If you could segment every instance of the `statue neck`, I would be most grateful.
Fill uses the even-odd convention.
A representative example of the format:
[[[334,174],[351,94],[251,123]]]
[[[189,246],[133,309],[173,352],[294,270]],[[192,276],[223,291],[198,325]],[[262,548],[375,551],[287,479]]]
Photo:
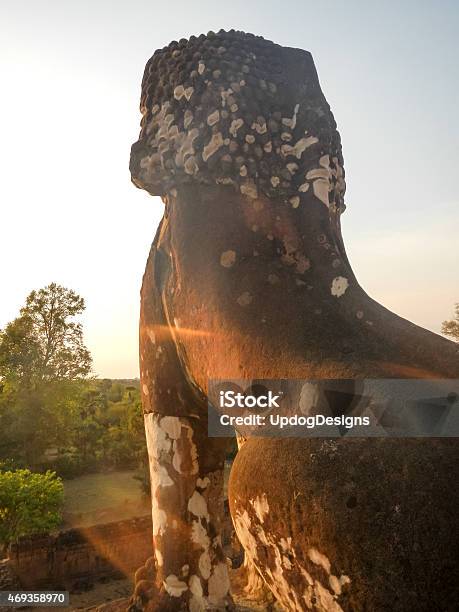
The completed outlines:
[[[165,217],[156,242],[156,249],[163,253],[162,294],[168,320],[198,383],[204,386],[208,378],[268,377],[312,377],[405,376],[435,374],[430,357],[419,359],[406,351],[407,346],[419,346],[418,357],[422,347],[429,347],[425,355],[443,351],[449,354],[437,368],[447,373],[452,349],[450,343],[394,315],[371,299],[358,284],[346,256],[337,218],[320,202],[311,197],[306,206],[298,209],[272,199],[254,199],[238,196],[229,188],[193,188],[188,186],[167,197]]]
[[[189,186],[166,197],[166,215],[170,229],[170,239],[178,241],[179,252],[186,251],[188,257],[193,260],[195,251],[201,252],[199,265],[189,271],[191,279],[217,264],[217,270],[224,277],[225,270],[230,271],[230,277],[250,276],[257,283],[264,274],[272,277],[276,275],[287,284],[283,291],[314,284],[315,288],[327,288],[331,296],[333,280],[340,276],[347,279],[349,285],[357,283],[347,258],[341,234],[339,214],[333,206],[327,207],[311,193],[299,206],[294,202],[288,205],[282,200],[263,198],[252,198],[238,195],[229,187],[207,187],[193,188]]]

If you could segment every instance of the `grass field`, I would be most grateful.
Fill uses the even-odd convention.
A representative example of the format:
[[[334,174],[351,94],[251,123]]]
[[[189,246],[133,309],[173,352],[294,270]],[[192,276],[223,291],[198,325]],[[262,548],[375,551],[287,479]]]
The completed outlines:
[[[117,471],[113,472],[91,474],[64,481],[64,527],[86,526],[131,518],[137,516],[144,516],[150,512],[150,503],[142,494],[139,482],[133,478],[135,471]]]
[[[145,516],[151,512],[151,507],[148,499],[142,494],[139,481],[134,479],[135,471],[115,471],[113,472],[89,474],[70,480],[64,480],[64,489],[63,528],[95,525],[127,519],[137,516]],[[231,464],[228,460],[225,464],[224,481],[224,489],[226,498],[227,485]]]

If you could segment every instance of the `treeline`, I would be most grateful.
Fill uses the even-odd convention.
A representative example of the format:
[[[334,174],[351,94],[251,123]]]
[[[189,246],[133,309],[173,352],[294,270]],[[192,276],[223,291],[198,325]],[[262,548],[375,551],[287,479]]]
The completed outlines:
[[[71,478],[83,474],[109,468],[122,469],[139,468],[146,460],[146,447],[138,381],[114,381],[105,379],[101,380],[67,381],[49,381],[35,389],[16,389],[4,383],[0,396],[0,461],[12,468],[28,468],[34,471],[52,470],[64,478]]]
[[[26,468],[35,471],[55,470],[59,476],[67,478],[106,468],[136,468],[145,462],[146,449],[138,381],[96,380],[91,375],[91,356],[83,341],[83,331],[78,319],[85,307],[84,300],[72,290],[53,283],[30,293],[18,316],[0,331],[0,462],[11,469]]]

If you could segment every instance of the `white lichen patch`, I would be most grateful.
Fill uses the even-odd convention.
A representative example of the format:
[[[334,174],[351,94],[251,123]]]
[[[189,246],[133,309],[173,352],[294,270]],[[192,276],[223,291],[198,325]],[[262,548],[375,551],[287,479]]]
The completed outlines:
[[[351,582],[350,578],[346,575],[342,574],[339,579],[341,586],[342,587],[346,585],[346,584],[350,584]]]
[[[203,595],[203,591],[201,581],[197,575],[192,575],[189,581],[189,588],[192,595],[189,602],[189,608],[190,612],[204,612],[207,608],[207,604],[206,599]]]
[[[331,295],[337,297],[341,297],[345,293],[349,286],[349,280],[345,277],[339,276],[334,278],[332,282],[331,289]]]
[[[165,430],[160,427],[159,422],[159,416],[153,413],[149,413],[144,416],[144,422],[146,434],[146,439],[149,457],[150,459],[150,468],[156,469],[156,460],[160,459],[161,453],[169,453],[171,446],[171,442],[168,438]]]
[[[207,117],[207,124],[210,126],[212,126],[216,124],[220,119],[220,113],[218,109],[217,109]]]
[[[149,394],[149,390],[147,385],[145,384],[142,385],[142,390],[144,394],[148,396]]]
[[[172,486],[174,483],[169,474],[165,465],[157,465],[156,468],[155,473],[157,476],[156,480],[158,486],[165,487]],[[152,482],[152,489],[153,487],[153,480]]]
[[[291,570],[293,566],[290,560],[287,556],[284,555],[282,558],[282,564],[286,569]]]
[[[311,575],[304,568],[300,567],[300,571],[302,575],[305,579],[308,585],[312,586],[314,581],[313,580]]]
[[[220,259],[220,263],[223,267],[228,268],[232,267],[236,261],[236,252],[233,250],[227,250],[222,253]]]
[[[231,123],[229,130],[229,133],[235,138],[237,135],[237,131],[241,128],[244,123],[243,119],[239,118],[238,119],[234,119]]]
[[[330,174],[328,170],[324,168],[314,168],[307,172],[306,177],[307,180],[312,180],[321,178],[327,180],[328,182],[330,175]]]
[[[205,550],[209,549],[210,544],[210,540],[208,535],[204,527],[200,521],[193,521],[192,526],[191,536],[192,542],[200,546]]]
[[[190,156],[185,160],[184,165],[184,169],[186,174],[193,175],[195,174],[199,171],[199,167],[196,160],[194,156]]]
[[[189,573],[189,569],[190,569],[188,564],[186,564],[182,566],[181,571],[181,575],[185,577],[187,577]]]
[[[308,551],[308,556],[311,561],[316,565],[321,566],[329,575],[331,571],[331,564],[328,558],[323,554],[318,551],[315,547],[311,547]]]
[[[198,598],[197,596],[193,595],[191,596],[189,603],[189,611],[192,612],[204,612],[208,609],[207,605],[207,601],[205,597]]]
[[[253,300],[253,296],[248,292],[247,291],[243,293],[237,298],[237,303],[241,306],[245,306],[250,305]]]
[[[189,447],[189,454],[191,461],[191,467],[189,471],[189,475],[196,475],[199,471],[198,457],[198,453],[196,445],[193,441],[193,436],[194,432],[192,426],[186,425],[186,434],[188,439]]]
[[[178,85],[180,86],[175,87],[173,94],[175,99],[178,100],[179,100],[185,95],[185,91],[183,85]]]
[[[208,599],[211,604],[218,605],[222,605],[229,591],[230,585],[227,564],[223,562],[216,565],[208,581]]]
[[[193,514],[199,518],[205,518],[208,522],[210,519],[208,511],[207,504],[205,499],[199,492],[195,490],[190,498],[188,502],[188,510]]]
[[[283,552],[289,552],[293,554],[294,554],[294,552],[292,546],[292,538],[290,537],[285,538],[281,537],[279,541],[279,544]]]
[[[293,130],[296,127],[297,115],[299,108],[299,104],[296,104],[294,108],[294,113],[292,117],[291,118],[287,117],[283,117],[282,120],[282,124],[289,128]]]
[[[187,472],[186,471],[182,469],[182,457],[180,452],[177,447],[176,441],[174,441],[173,446],[173,452],[172,465],[177,473],[181,474],[185,474]]]
[[[203,489],[207,488],[210,483],[210,479],[206,476],[204,479],[198,478],[197,478],[196,482],[196,486],[202,489]]]
[[[298,159],[300,159],[305,150],[309,147],[318,142],[318,138],[311,136],[307,137],[304,137],[299,140],[293,145],[284,144],[281,148],[281,152],[284,156],[289,155],[294,155]]]
[[[324,168],[329,168],[330,164],[330,158],[328,154],[326,154],[319,159],[319,165],[323,167]]]
[[[317,406],[319,401],[320,391],[318,385],[315,383],[305,382],[301,389],[299,401],[299,406],[301,413],[307,415],[312,414],[313,410]]]
[[[206,549],[200,556],[198,563],[199,570],[202,576],[205,580],[209,579],[211,572],[211,561],[210,556],[208,551]]]
[[[161,552],[157,547],[155,550],[155,556],[157,564],[160,568],[163,564],[163,557]]]
[[[166,416],[161,418],[160,426],[166,433],[169,437],[175,440],[180,437],[181,433],[181,423],[179,417]]]
[[[257,543],[255,537],[250,533],[251,521],[247,510],[242,511],[244,512],[236,514],[234,522],[237,535],[245,552],[251,560],[257,559]]]
[[[314,584],[314,592],[316,599],[317,609],[326,612],[343,612],[342,608],[335,599],[332,593],[327,589],[326,589],[317,579]]]
[[[336,595],[340,595],[341,593],[341,585],[339,579],[334,575],[330,575],[329,578],[329,584],[332,589]]]
[[[345,575],[341,575],[339,579],[336,575],[330,575],[329,578],[329,582],[330,586],[334,592],[337,596],[341,595],[343,586],[350,583],[350,581],[349,577]]]
[[[260,117],[256,122],[252,123],[251,128],[251,129],[256,131],[257,133],[261,135],[267,132],[267,127],[264,118]]]
[[[314,580],[310,573],[301,566],[293,548],[291,536],[277,539],[275,534],[267,530],[258,514],[252,521],[246,509],[242,512],[236,511],[234,521],[236,532],[250,562],[264,575],[270,588],[277,599],[282,602],[285,608],[289,610],[301,611],[307,609],[313,609],[319,612],[343,612],[341,607],[337,601],[339,595],[335,590],[339,590],[348,579],[344,575],[340,579],[333,577],[330,584],[332,591],[325,588],[319,580]],[[313,563],[323,569],[330,578],[331,565],[327,557],[313,547],[308,550],[308,556]],[[303,593],[299,588],[297,578],[293,580],[293,576],[297,576],[303,579],[305,583]],[[264,548],[262,563],[258,558],[258,547],[260,543]],[[255,506],[262,503],[262,497],[257,499]],[[263,520],[266,515],[263,510],[261,513]],[[269,563],[265,562],[268,554]],[[254,506],[253,500],[249,503]]]
[[[184,128],[187,129],[189,129],[188,128],[192,122],[194,117],[192,111],[188,109],[187,109],[184,114]]]
[[[202,597],[203,595],[203,591],[201,582],[200,578],[196,575],[192,575],[189,580],[189,586],[190,592],[198,597]]]
[[[151,413],[144,416],[147,446],[149,458],[152,504],[153,535],[163,535],[167,526],[167,515],[165,511],[159,507],[158,495],[163,487],[169,487],[175,484],[168,472],[166,465],[161,464],[162,457],[169,454],[171,447],[171,442],[166,433],[159,425],[159,416]]]
[[[318,179],[313,182],[313,187],[314,195],[328,207],[329,205],[329,198],[330,184],[329,180],[323,179]]]
[[[263,493],[261,496],[257,496],[254,500],[249,500],[256,513],[257,517],[262,524],[266,516],[269,512],[269,506],[266,494]]]
[[[224,144],[223,139],[221,132],[217,132],[219,133],[214,134],[208,143],[204,146],[202,156],[203,161],[205,162]]]
[[[164,534],[166,530],[167,524],[167,516],[166,512],[159,507],[157,499],[152,486],[152,515],[153,535],[155,536]]]
[[[163,583],[164,587],[168,594],[174,597],[180,597],[184,592],[188,590],[188,585],[184,582],[180,580],[175,574],[170,574]]]

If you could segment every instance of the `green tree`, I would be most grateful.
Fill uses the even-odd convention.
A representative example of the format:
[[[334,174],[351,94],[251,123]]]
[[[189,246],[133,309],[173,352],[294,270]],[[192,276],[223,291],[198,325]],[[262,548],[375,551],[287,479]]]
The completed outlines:
[[[74,423],[77,410],[76,402],[81,398],[81,388],[91,368],[91,356],[84,344],[81,324],[75,320],[84,310],[84,300],[73,291],[54,283],[30,293],[18,317],[8,324],[0,333],[0,425],[2,434],[0,438],[0,458],[13,458],[20,467],[40,468],[45,453],[50,447],[58,446],[69,437],[69,430]]]
[[[82,325],[73,319],[85,310],[84,300],[73,291],[54,283],[41,289],[30,293],[18,317],[7,325],[0,333],[0,378],[18,380],[22,385],[35,386],[43,381],[68,379],[73,380],[86,377],[91,371],[91,356],[83,341]]]
[[[146,450],[145,434],[139,389],[130,385],[122,385],[122,395],[121,400],[114,402],[110,401],[103,419],[106,429],[101,441],[104,458],[108,464],[118,468],[123,467],[137,467],[145,460]]]
[[[14,470],[2,470],[0,464],[0,548],[4,548],[22,536],[47,533],[61,523],[61,508],[63,501],[63,485],[61,479],[57,477],[55,473],[49,471],[44,474],[34,473],[26,469]]]
[[[445,321],[442,324],[441,330],[442,334],[449,336],[455,340],[455,341],[459,342],[459,303],[455,303],[455,314],[453,319]]]

